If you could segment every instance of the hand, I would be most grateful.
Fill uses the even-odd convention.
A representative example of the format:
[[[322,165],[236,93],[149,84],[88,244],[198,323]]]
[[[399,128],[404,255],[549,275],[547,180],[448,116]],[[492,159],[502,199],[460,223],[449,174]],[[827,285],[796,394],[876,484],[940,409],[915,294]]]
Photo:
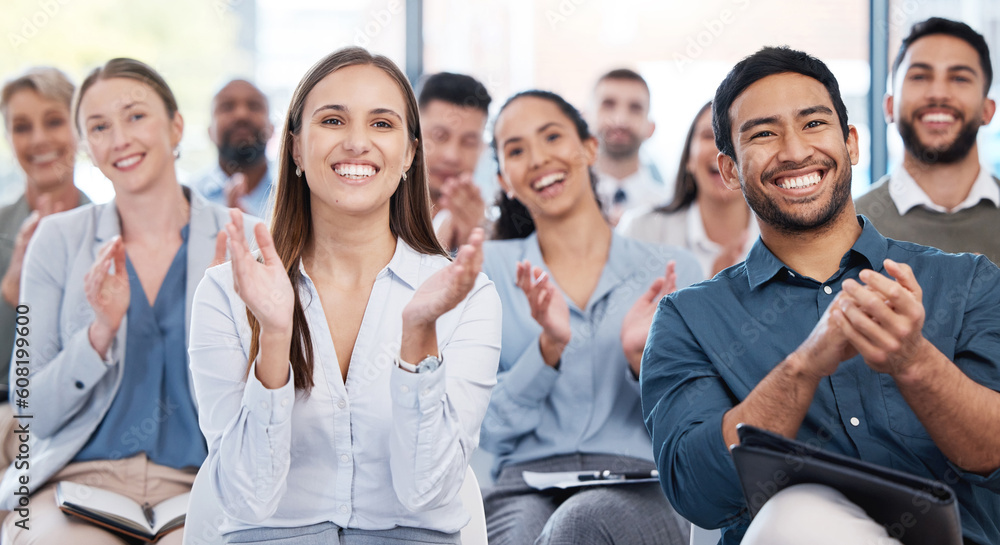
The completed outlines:
[[[242,199],[248,194],[245,174],[238,172],[232,175],[226,182],[223,191],[224,197],[228,208],[236,208],[246,212],[246,210],[243,210]]]
[[[848,341],[839,324],[839,320],[843,315],[841,308],[841,302],[850,297],[843,291],[837,295],[824,312],[806,340],[789,356],[797,371],[817,380],[830,375],[836,371],[840,363],[855,356],[859,353]]]
[[[16,236],[10,262],[0,284],[0,294],[9,305],[15,308],[19,302],[20,281],[24,258],[27,247],[41,219],[49,215],[67,210],[61,202],[54,201],[49,194],[41,194],[36,201],[36,208],[22,223]]]
[[[482,267],[483,257],[482,246],[485,236],[483,230],[476,228],[471,234],[467,243],[461,246],[454,261],[431,276],[417,289],[412,298],[403,311],[404,330],[409,325],[420,327],[428,327],[434,324],[439,317],[457,306],[470,292]]]
[[[89,339],[92,346],[102,358],[107,358],[107,353],[130,304],[130,285],[127,270],[124,244],[120,236],[116,236],[101,248],[94,263],[86,274],[84,280],[85,296],[95,312],[95,319],[88,331]],[[113,264],[114,273],[108,272]]]
[[[557,367],[563,351],[570,341],[571,335],[569,308],[561,293],[540,267],[532,267],[531,262],[526,261],[517,263],[516,282],[528,298],[532,318],[544,329],[538,339],[543,359],[548,366]]]
[[[639,377],[641,359],[653,317],[659,302],[664,296],[676,290],[676,280],[675,263],[672,259],[667,265],[664,276],[655,279],[648,290],[635,302],[623,319],[620,336],[624,353],[634,375]]]
[[[844,281],[843,290],[849,296],[840,302],[841,313],[836,322],[850,343],[862,356],[869,367],[878,372],[896,375],[904,372],[921,359],[920,352],[934,347],[921,335],[926,313],[922,304],[922,291],[910,267],[887,259],[884,263],[885,270],[896,279],[894,281],[870,269],[861,272],[860,279],[864,285],[851,279]]]
[[[485,217],[486,206],[479,189],[475,184],[470,173],[464,173],[459,176],[447,179],[441,188],[442,194],[439,202],[441,207],[448,210],[451,214],[449,230],[444,233],[444,241],[449,248],[453,248],[471,235],[472,230],[481,225]]]
[[[234,289],[261,325],[261,335],[278,333],[291,335],[294,300],[294,292],[285,267],[277,253],[272,238],[263,223],[256,224],[254,233],[263,257],[263,263],[256,260],[250,251],[244,233],[243,216],[240,211],[231,208],[230,213],[231,222],[226,225],[229,251],[232,258]]]
[[[745,229],[740,236],[723,245],[720,253],[713,262],[710,277],[714,277],[719,272],[743,260],[745,255],[744,251],[749,235],[749,229]]]

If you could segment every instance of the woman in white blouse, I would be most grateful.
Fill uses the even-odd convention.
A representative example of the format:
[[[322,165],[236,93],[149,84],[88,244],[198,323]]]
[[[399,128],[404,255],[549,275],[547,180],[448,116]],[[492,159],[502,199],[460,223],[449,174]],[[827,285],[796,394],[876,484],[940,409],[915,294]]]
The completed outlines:
[[[728,189],[723,183],[717,164],[718,150],[715,143],[711,114],[711,103],[707,103],[699,112],[688,131],[678,169],[672,201],[666,205],[643,213],[625,215],[616,230],[625,236],[647,242],[680,246],[692,250],[703,270],[710,278],[722,270],[743,260],[759,233],[755,222],[741,192]]]
[[[195,297],[190,353],[201,427],[210,447],[205,470],[226,516],[221,529],[228,543],[459,543],[459,530],[470,520],[457,497],[495,381],[500,343],[500,305],[494,285],[481,273],[483,232],[477,229],[451,262],[432,232],[417,103],[405,76],[389,59],[349,47],[325,57],[308,71],[292,96],[281,147],[272,227],[255,229],[261,257],[250,254],[237,213],[227,227],[232,263],[209,270]]]

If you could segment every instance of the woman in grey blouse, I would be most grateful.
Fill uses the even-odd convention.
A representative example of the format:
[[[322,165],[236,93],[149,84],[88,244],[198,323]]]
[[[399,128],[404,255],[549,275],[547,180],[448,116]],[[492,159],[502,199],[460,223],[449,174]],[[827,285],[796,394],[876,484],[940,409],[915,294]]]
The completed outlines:
[[[718,150],[715,145],[711,116],[711,103],[707,103],[698,113],[688,131],[679,164],[674,195],[670,203],[650,211],[627,213],[616,229],[625,236],[652,243],[669,244],[685,247],[694,253],[707,277],[712,277],[723,269],[742,261],[760,233],[741,192],[729,190],[722,182],[717,163]]]
[[[701,276],[695,257],[684,249],[646,244],[615,235],[602,216],[594,191],[591,169],[598,145],[577,111],[557,95],[542,91],[527,91],[514,96],[503,106],[495,123],[493,147],[498,159],[501,213],[493,241],[486,243],[484,270],[496,283],[503,307],[503,339],[498,380],[482,430],[482,445],[496,455],[496,486],[485,495],[490,544],[561,543],[686,544],[686,527],[675,514],[656,482],[540,491],[526,485],[522,471],[649,472],[654,469],[652,446],[642,420],[638,390],[641,353],[658,300],[677,286],[689,285]]]

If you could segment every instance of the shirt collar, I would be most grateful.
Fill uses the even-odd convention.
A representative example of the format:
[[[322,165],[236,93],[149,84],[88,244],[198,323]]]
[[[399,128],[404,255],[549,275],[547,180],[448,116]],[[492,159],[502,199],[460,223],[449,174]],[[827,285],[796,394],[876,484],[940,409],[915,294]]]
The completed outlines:
[[[687,234],[687,241],[690,248],[697,248],[713,252],[719,252],[720,246],[708,238],[700,212],[700,209],[697,202],[693,202],[689,207],[686,220]]]
[[[900,215],[903,215],[913,208],[921,206],[933,211],[943,213],[954,213],[975,206],[982,200],[987,200],[1000,208],[1000,187],[993,178],[988,167],[980,165],[979,172],[973,184],[967,197],[953,209],[949,210],[942,206],[935,204],[905,168],[901,166],[894,171],[889,181],[888,189],[890,196]]]
[[[867,260],[870,267],[876,270],[881,270],[883,262],[887,254],[887,239],[863,216],[857,215],[858,220],[862,225],[862,232],[851,248],[841,261],[841,268],[845,267],[851,255],[856,254]],[[746,266],[750,288],[755,289],[770,280],[783,271],[793,272],[767,248],[759,237],[751,249],[746,261]]]
[[[630,254],[626,244],[630,242],[613,231],[607,260],[602,270],[598,283],[593,292],[588,303],[599,300],[621,282],[635,273],[635,265],[634,256]],[[537,232],[532,232],[524,241],[521,259],[526,260],[534,267],[540,267],[551,279],[551,275],[542,257],[537,237]],[[575,309],[575,305],[570,307]]]

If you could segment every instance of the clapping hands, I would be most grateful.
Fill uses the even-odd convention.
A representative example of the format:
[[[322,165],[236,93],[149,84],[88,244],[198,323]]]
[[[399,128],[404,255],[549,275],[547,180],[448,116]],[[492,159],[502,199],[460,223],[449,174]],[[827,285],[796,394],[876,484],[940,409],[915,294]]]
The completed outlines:
[[[641,359],[653,317],[659,302],[664,296],[676,290],[676,281],[675,262],[671,260],[667,263],[664,275],[655,279],[648,289],[634,304],[623,319],[621,330],[621,340],[624,353],[634,375],[639,377]]]
[[[557,368],[563,351],[570,341],[571,334],[569,308],[562,294],[545,272],[540,267],[532,267],[531,263],[526,260],[517,264],[516,282],[528,298],[532,317],[543,329],[539,339],[541,353],[546,364]]]

